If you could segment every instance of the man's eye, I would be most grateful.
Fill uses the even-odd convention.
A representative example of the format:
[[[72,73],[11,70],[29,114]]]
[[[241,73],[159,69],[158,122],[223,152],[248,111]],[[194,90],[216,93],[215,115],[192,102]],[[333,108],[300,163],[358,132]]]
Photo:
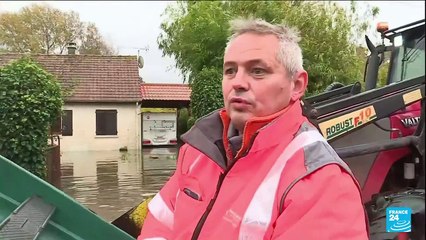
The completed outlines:
[[[224,72],[225,74],[226,75],[233,75],[237,72],[236,71],[234,68],[227,68],[227,70],[226,68]]]
[[[261,68],[253,68],[252,70],[252,74],[256,76],[261,76],[265,74],[266,72],[267,71]]]

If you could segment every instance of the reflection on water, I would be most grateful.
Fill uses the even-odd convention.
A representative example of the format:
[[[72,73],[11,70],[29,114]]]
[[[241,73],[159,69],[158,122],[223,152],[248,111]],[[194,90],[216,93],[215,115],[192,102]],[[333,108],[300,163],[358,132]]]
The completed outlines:
[[[136,151],[123,152],[113,151],[71,152],[63,152],[61,158],[61,189],[66,193],[108,221],[112,221],[134,206],[138,204],[148,196],[156,193],[169,178],[175,169],[177,152],[177,148],[152,148],[143,150],[143,155]]]

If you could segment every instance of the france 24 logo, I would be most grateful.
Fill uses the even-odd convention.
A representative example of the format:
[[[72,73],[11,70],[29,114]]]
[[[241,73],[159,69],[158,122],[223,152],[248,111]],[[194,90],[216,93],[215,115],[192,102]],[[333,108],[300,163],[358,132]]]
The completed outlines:
[[[411,208],[405,207],[390,207],[386,209],[386,231],[389,232],[411,232],[411,212],[412,212]]]

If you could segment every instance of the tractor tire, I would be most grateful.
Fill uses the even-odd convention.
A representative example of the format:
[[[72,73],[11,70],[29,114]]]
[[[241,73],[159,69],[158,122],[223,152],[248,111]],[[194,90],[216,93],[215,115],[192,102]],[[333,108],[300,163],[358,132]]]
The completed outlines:
[[[368,213],[370,229],[370,240],[394,240],[398,239],[421,240],[425,240],[425,189],[408,189],[394,193],[382,193],[377,195],[369,202],[365,205],[367,213]],[[386,230],[386,207],[408,207],[412,209],[411,222],[411,232],[406,233],[388,232]],[[405,234],[405,238],[401,236]]]

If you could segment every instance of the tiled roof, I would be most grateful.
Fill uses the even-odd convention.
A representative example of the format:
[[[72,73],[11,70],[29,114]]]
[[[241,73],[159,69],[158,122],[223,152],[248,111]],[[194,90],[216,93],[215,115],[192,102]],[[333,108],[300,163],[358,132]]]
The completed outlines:
[[[168,84],[148,83],[142,83],[141,86],[142,101],[145,100],[157,100],[186,101],[190,101],[191,89],[188,84]]]
[[[74,86],[71,96],[66,99],[67,102],[135,102],[141,100],[138,64],[137,65],[136,56],[112,56],[90,55],[32,55],[30,56],[49,72],[55,75],[64,87]],[[0,54],[0,67],[14,60],[20,58],[23,54]]]

